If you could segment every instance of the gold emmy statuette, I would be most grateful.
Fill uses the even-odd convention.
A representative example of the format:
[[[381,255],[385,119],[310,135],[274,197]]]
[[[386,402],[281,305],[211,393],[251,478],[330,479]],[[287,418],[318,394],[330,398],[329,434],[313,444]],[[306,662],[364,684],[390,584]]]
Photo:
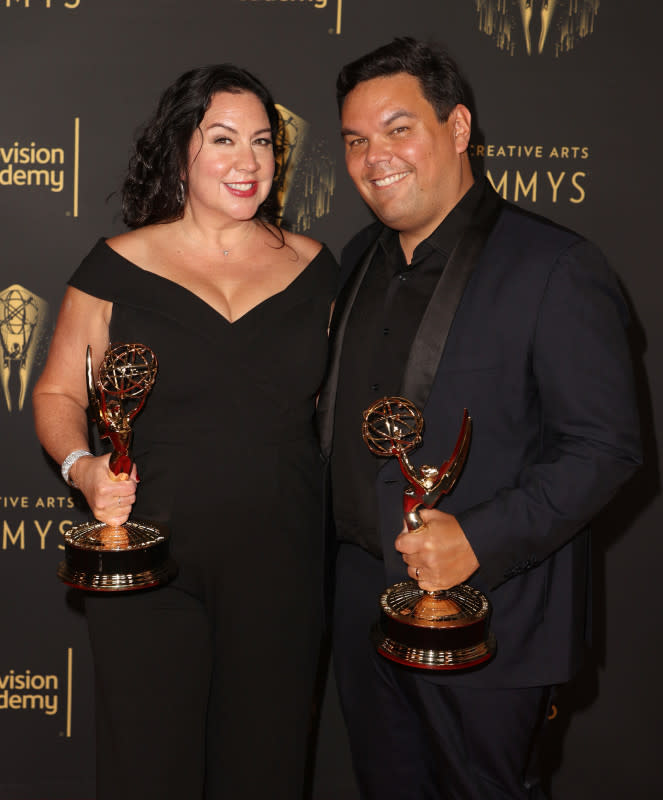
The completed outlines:
[[[87,590],[113,592],[142,589],[168,582],[176,574],[176,568],[169,556],[169,536],[166,531],[150,524],[128,521],[122,526],[114,527],[98,522],[81,524],[65,533],[65,559],[58,567],[58,577],[68,585]],[[100,367],[98,378],[94,381],[90,347],[86,351],[86,377],[90,412],[102,438],[109,438],[113,448],[109,463],[112,477],[116,480],[128,480],[132,467],[130,452],[132,433],[131,422],[141,409],[155,381],[158,366],[155,353],[143,344],[119,344],[108,348]]]
[[[380,654],[395,662],[418,668],[433,670],[458,670],[477,666],[491,658],[495,650],[495,641],[489,629],[490,606],[487,598],[478,590],[466,584],[457,585],[447,590],[423,591],[416,581],[408,580],[389,587],[380,598],[381,617],[373,630],[373,639]],[[424,465],[417,470],[409,461],[407,454],[422,442],[423,416],[413,403],[402,397],[385,397],[369,407],[363,414],[362,436],[370,451],[379,456],[396,456],[408,484],[403,497],[404,516],[409,531],[415,531],[425,526],[417,509],[434,507],[443,495],[451,491],[461,472],[468,452],[471,433],[471,419],[465,410],[460,432],[452,457],[438,468]]]

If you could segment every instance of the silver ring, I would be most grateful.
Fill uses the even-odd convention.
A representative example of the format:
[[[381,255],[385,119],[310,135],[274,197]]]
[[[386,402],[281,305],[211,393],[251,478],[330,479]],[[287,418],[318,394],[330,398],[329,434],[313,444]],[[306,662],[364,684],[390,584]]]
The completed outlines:
[[[121,504],[121,498],[122,497],[118,496],[118,506],[122,505]]]
[[[419,580],[420,570],[421,569],[417,567],[415,570],[415,575],[417,580]]]

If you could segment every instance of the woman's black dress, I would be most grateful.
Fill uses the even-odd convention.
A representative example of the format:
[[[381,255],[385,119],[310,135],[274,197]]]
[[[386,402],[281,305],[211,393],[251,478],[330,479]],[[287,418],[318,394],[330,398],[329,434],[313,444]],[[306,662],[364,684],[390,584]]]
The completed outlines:
[[[326,365],[328,315],[336,280],[336,263],[325,247],[289,286],[231,323],[190,291],[129,262],[100,240],[72,277],[71,286],[112,303],[111,343],[145,343],[158,355],[159,367],[156,384],[134,423],[133,455],[141,478],[131,518],[168,524],[179,575],[168,587],[114,595],[88,594],[86,603],[96,672],[99,800],[166,798],[296,799],[301,792],[321,629],[323,538],[321,520],[322,465],[313,425],[314,399]]]

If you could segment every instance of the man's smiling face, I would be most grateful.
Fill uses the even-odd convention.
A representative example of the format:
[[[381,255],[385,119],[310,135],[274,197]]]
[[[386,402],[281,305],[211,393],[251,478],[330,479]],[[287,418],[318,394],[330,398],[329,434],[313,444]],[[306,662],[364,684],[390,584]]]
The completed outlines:
[[[346,97],[342,108],[341,119],[347,169],[363,199],[383,223],[407,236],[421,241],[435,229],[466,192],[473,181],[466,153],[470,130],[470,113],[463,105],[454,108],[445,122],[440,122],[433,107],[424,96],[418,79],[406,72],[360,82]]]

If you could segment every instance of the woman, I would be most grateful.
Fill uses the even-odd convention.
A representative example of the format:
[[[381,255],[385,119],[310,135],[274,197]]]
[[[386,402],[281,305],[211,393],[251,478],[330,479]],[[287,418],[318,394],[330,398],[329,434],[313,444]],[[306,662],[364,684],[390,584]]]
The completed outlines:
[[[83,492],[96,519],[113,525],[140,518],[168,524],[178,577],[167,587],[118,595],[90,594],[85,599],[97,680],[98,798],[297,798],[302,792],[312,693],[319,646],[322,589],[321,464],[312,423],[314,400],[326,363],[326,329],[337,268],[328,250],[313,240],[280,230],[274,223],[275,153],[280,119],[268,91],[251,74],[227,64],[189,71],[168,88],[136,146],[123,191],[123,210],[130,232],[97,243],[69,282],[44,372],[35,389],[34,403],[38,436],[50,455],[65,467],[66,479]],[[89,343],[97,369],[109,342],[138,342],[149,346],[160,360],[157,381],[134,427],[133,458],[137,467],[127,481],[112,481],[107,456],[88,455],[84,358]]]

